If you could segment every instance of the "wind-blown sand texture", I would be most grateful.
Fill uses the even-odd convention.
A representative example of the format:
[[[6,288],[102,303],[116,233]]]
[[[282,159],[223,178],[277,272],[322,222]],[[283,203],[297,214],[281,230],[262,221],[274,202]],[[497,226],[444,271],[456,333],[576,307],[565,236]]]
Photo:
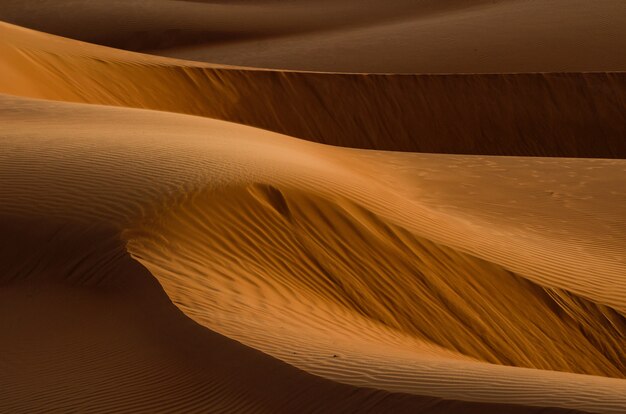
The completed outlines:
[[[468,154],[626,158],[626,121],[623,108],[626,104],[626,76],[623,72],[583,73],[453,75],[421,75],[333,74],[246,69],[172,60],[103,48],[55,37],[0,23],[0,50],[5,58],[1,65],[6,75],[0,82],[0,92],[49,99],[155,109],[199,115],[241,123],[327,144],[370,149]]]
[[[626,185],[626,76],[618,49],[621,3],[545,2],[395,2],[395,8],[377,3],[368,8],[349,1],[329,2],[331,20],[310,2],[215,4],[211,2],[113,2],[104,9],[101,2],[6,2],[1,18],[93,42],[196,59],[233,51],[214,62],[242,64],[235,57],[256,41],[273,46],[253,59],[264,69],[187,61],[107,48],[0,22],[0,226],[2,230],[0,256],[0,412],[101,411],[239,412],[620,413],[626,411]],[[520,21],[544,15],[526,37],[541,36],[551,18],[543,9],[563,6],[563,37],[572,41],[581,12],[598,32],[590,44],[603,56],[588,67],[569,64],[573,52],[566,48],[542,64],[540,46],[491,67],[442,49],[444,69],[428,69],[423,59],[407,60],[405,70],[387,55],[385,72],[414,72],[410,75],[334,73],[341,70],[380,71],[361,43],[392,29],[411,40],[427,27],[443,33],[461,19],[470,26],[518,11]],[[321,57],[317,68],[286,45],[329,41],[341,29],[351,49],[337,62]],[[492,52],[511,47],[513,25],[501,25],[500,38],[473,38]],[[568,73],[424,74],[420,72],[556,71]],[[66,26],[53,19],[53,11],[68,13]],[[328,73],[274,70],[270,67],[332,71]],[[119,31],[105,20],[122,18]],[[435,37],[429,42],[464,47]]]

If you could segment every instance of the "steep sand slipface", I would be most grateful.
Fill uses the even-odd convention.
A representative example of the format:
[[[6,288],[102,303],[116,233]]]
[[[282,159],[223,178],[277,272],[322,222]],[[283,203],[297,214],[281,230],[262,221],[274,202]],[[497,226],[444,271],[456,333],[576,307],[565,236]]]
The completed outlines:
[[[325,7],[306,1],[223,2],[148,0],[6,2],[0,8],[0,18],[46,31],[127,49],[212,62],[200,63],[115,50],[0,23],[0,93],[77,103],[72,104],[0,95],[0,331],[0,412],[54,411],[337,412],[571,412],[623,413],[626,406],[626,160],[626,99],[624,2],[618,0],[484,1],[325,1]],[[263,128],[316,142],[358,148],[472,154],[480,156],[381,152],[325,146],[258,129]],[[530,158],[519,155],[595,157],[617,159]],[[274,70],[270,67],[329,71],[333,73]],[[171,112],[229,120],[255,128]],[[264,69],[220,65],[213,62],[260,66]]]
[[[338,327],[351,347],[339,353],[343,359],[357,353],[358,347],[372,351],[381,338],[397,337],[344,314],[346,308],[411,337],[422,338],[481,360],[512,365],[623,377],[624,318],[617,312],[581,299],[559,289],[541,289],[491,263],[486,263],[416,237],[345,202],[338,205],[293,192],[254,186],[244,191],[232,189],[222,194],[198,198],[176,209],[170,217],[159,216],[158,222],[148,224],[138,236],[127,235],[131,240],[128,248],[170,287],[165,289],[179,303],[195,303],[184,310],[197,320],[315,372],[330,376],[326,350],[306,356],[320,361],[298,362],[303,356],[291,354],[309,341],[298,321],[313,325],[311,314],[326,322],[315,328],[331,339],[329,348],[339,348]],[[405,352],[397,352],[389,345],[380,348],[385,361],[408,358],[401,368],[417,362]],[[282,326],[274,341],[282,344],[279,350],[260,343],[269,336],[268,326]],[[241,301],[237,293],[243,291],[257,299]],[[233,287],[229,281],[242,276],[246,282]],[[426,351],[411,344],[407,347],[422,354]],[[597,357],[582,360],[577,357],[580,353]],[[606,329],[606,320],[613,320],[616,326]],[[184,273],[191,277],[182,279],[177,276]],[[586,320],[584,328],[579,327],[580,320]],[[597,340],[603,344],[596,350]],[[522,316],[518,309],[527,309]],[[330,299],[334,307],[325,304]]]
[[[116,117],[106,108],[87,108],[2,97],[3,130],[2,191],[0,270],[0,325],[4,334],[0,347],[4,374],[0,380],[0,410],[9,412],[72,411],[249,412],[345,411],[446,413],[452,411],[481,413],[506,411],[523,413],[539,411],[528,407],[448,401],[428,397],[394,394],[342,385],[310,375],[196,325],[177,310],[149,273],[126,253],[119,232],[154,204],[185,196],[184,183],[197,184],[192,167],[176,170],[177,156],[164,164],[176,167],[160,174],[154,166],[163,153],[157,146],[138,148],[132,141],[152,140],[157,129],[146,128],[139,138],[124,128],[104,128],[120,122],[137,130],[143,124],[130,121],[138,114],[115,110]],[[144,127],[161,118],[161,113],[143,117]],[[179,156],[195,157],[181,145]],[[239,174],[227,169],[224,174],[231,179]],[[169,123],[170,133],[181,124]],[[225,166],[217,162],[212,171]],[[547,412],[566,412],[555,408]]]
[[[0,344],[3,374],[0,378],[0,411],[14,413],[86,411],[91,412],[249,412],[253,413],[298,412],[412,412],[443,413],[458,411],[474,413],[508,411],[518,413],[539,412],[528,407],[448,401],[430,397],[396,394],[341,384],[311,375],[197,325],[176,309],[153,277],[138,263],[130,258],[119,238],[119,229],[102,222],[98,224],[38,217],[28,211],[16,216],[3,213],[0,217],[2,233],[0,256],[0,323],[3,335]],[[567,411],[554,409],[547,412],[561,413]]]
[[[52,33],[109,46],[208,62],[280,69],[381,73],[474,73],[618,71],[626,69],[626,29],[624,23],[626,6],[622,0],[529,0],[525,1],[507,0],[490,1],[478,0],[390,0],[383,2],[375,0],[214,2],[155,0],[76,1],[61,0],[38,2],[32,5],[20,0],[4,0],[0,20]]]
[[[167,59],[104,48],[31,31],[6,24],[0,24],[0,52],[4,58],[0,62],[4,75],[0,82],[0,91],[9,94],[69,101],[155,109],[199,115],[241,123],[327,144],[373,149],[470,154],[515,155],[626,158],[626,75],[622,73],[588,73],[457,75],[388,75],[328,74],[233,68]]]
[[[567,169],[605,190],[598,194],[557,175],[554,182],[526,181],[524,165],[533,164],[533,171],[556,169],[559,161],[507,158],[385,154],[327,147],[255,129],[207,119],[138,110],[46,102],[4,96],[2,100],[3,150],[0,174],[3,217],[42,217],[103,222],[117,229],[127,241],[128,250],[155,275],[174,304],[199,323],[307,370],[342,382],[414,394],[479,401],[573,408],[597,412],[620,412],[625,405],[626,386],[623,377],[625,289],[618,275],[623,274],[623,226],[619,225],[605,238],[589,239],[580,217],[592,214],[599,223],[619,215],[623,199],[624,162],[619,160],[566,160]],[[571,205],[560,209],[565,235],[552,232],[550,244],[537,234],[542,215],[529,230],[518,224],[522,217],[535,215],[537,206]],[[504,205],[488,191],[462,194],[447,165],[471,168],[481,186],[507,190],[517,209]],[[419,196],[436,183],[439,192],[422,202]],[[493,172],[506,167],[512,174],[500,178]],[[548,191],[561,188],[557,205]],[[401,407],[405,397],[384,398]],[[594,204],[581,202],[590,197],[605,197]],[[484,211],[492,203],[493,219]],[[595,376],[548,370],[591,373]],[[447,201],[437,209],[435,200]],[[503,214],[511,215],[509,226]]]

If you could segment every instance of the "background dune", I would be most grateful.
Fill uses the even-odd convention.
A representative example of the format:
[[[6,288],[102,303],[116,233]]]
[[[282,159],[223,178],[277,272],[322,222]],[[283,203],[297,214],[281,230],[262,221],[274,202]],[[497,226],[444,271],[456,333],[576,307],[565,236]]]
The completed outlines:
[[[326,71],[396,73],[464,73],[617,71],[626,69],[626,58],[621,51],[626,49],[625,4],[620,0],[501,0],[495,1],[473,0],[365,1],[347,0],[314,2],[310,1],[234,1],[115,0],[105,3],[98,1],[50,0],[24,4],[18,0],[5,0],[0,14],[1,20],[69,37],[119,48],[215,63],[282,69]]]
[[[626,75],[622,73],[507,74],[497,75],[376,75],[304,73],[217,67],[113,50],[59,38],[3,24],[0,50],[5,58],[2,64],[5,75],[0,82],[0,92],[41,98],[165,110],[200,115],[237,122],[327,144],[373,149],[472,154],[565,156],[616,158],[626,158],[626,113]]]
[[[490,232],[467,220],[473,209],[437,211],[413,196],[428,187],[409,177],[419,172],[419,163],[402,164],[399,154],[372,153],[323,146],[233,124],[174,114],[29,100],[4,97],[2,113],[5,151],[2,174],[5,217],[42,217],[102,222],[115,228],[126,241],[130,252],[156,276],[173,303],[198,323],[324,377],[361,386],[450,399],[583,409],[594,412],[619,412],[624,405],[624,380],[607,378],[624,376],[624,287],[618,283],[624,264],[620,257],[624,226],[615,228],[612,237],[587,245],[580,241],[585,227],[575,217],[580,208],[602,221],[618,214],[624,192],[619,183],[626,172],[623,160],[571,160],[571,168],[596,182],[607,202],[575,205],[571,213],[560,212],[569,232],[551,244],[543,245],[539,236],[511,222],[509,228],[493,220]],[[596,194],[560,179],[517,187],[488,174],[494,163],[533,163],[531,159],[449,156],[441,165],[472,163],[474,172],[498,186],[507,186],[521,216],[538,208],[524,202],[524,192],[537,195],[543,185],[563,191],[559,203],[570,204]],[[516,241],[519,237],[529,247],[542,248],[549,261],[526,258],[527,271],[515,275],[505,270],[519,265]],[[378,166],[396,177],[396,186],[369,176]],[[481,251],[472,233],[509,249]],[[456,205],[489,204],[488,191]],[[579,257],[578,271],[560,266],[561,257],[571,261],[570,254]],[[439,182],[440,192],[459,196],[453,179],[447,192]],[[87,275],[88,263],[70,274]],[[475,250],[482,260],[462,252]],[[543,190],[548,205],[553,195]],[[536,168],[548,160],[536,159]],[[425,159],[444,155],[420,155]]]

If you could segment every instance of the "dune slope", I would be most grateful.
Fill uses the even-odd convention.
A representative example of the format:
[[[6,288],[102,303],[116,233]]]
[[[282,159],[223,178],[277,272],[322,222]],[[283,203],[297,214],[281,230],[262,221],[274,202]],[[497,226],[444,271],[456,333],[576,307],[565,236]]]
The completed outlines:
[[[52,102],[2,96],[3,150],[0,172],[3,217],[103,223],[113,227],[131,255],[153,273],[175,306],[201,325],[311,372],[335,381],[419,396],[601,412],[620,412],[626,404],[626,388],[624,362],[626,289],[619,276],[624,274],[624,221],[616,221],[625,196],[622,186],[626,166],[622,160],[567,160],[399,154],[328,147],[248,127],[209,119],[133,109]],[[303,391],[312,377],[254,353],[268,370],[286,372],[281,378],[298,377]],[[408,396],[348,392],[364,406],[378,400],[403,407]],[[482,191],[464,190],[448,165],[471,169]],[[61,274],[88,277],[87,260],[80,260]],[[600,223],[614,228],[604,236],[588,237],[588,227]],[[539,231],[551,221],[550,208],[557,210],[562,222],[551,231]],[[283,403],[255,393],[269,411]],[[325,381],[319,388],[336,387],[337,404],[346,399],[341,387]],[[526,180],[529,164],[531,173],[546,173],[550,180]],[[498,200],[499,192],[507,190],[510,205]],[[250,392],[242,385],[226,395]],[[521,224],[526,216],[536,217],[528,227]],[[18,274],[3,292],[11,294]],[[584,187],[572,174],[594,184]],[[567,169],[561,176],[547,174],[552,170]],[[36,275],[44,271],[37,268],[23,273]],[[309,404],[303,396],[292,404]],[[592,216],[597,220],[588,224],[582,218]],[[422,198],[436,184],[438,191]]]
[[[626,76],[623,72],[611,73],[404,75],[331,74],[230,68],[154,57],[100,47],[31,31],[2,23],[0,27],[0,67],[5,75],[0,81],[0,92],[30,97],[153,109],[199,115],[241,123],[327,144],[373,149],[470,154],[626,158]]]
[[[5,0],[0,8],[0,372],[0,412],[96,411],[225,412],[623,413],[626,409],[626,167],[626,4],[618,0],[469,0],[311,1],[45,0],[36,2]]]
[[[153,0],[116,0],[103,3],[97,0],[63,0],[30,2],[5,0],[0,11],[0,20],[90,42],[121,48],[215,63],[282,69],[326,71],[396,73],[467,73],[626,71],[626,30],[624,24],[626,5],[621,0],[526,0],[470,1],[396,0],[382,2],[370,0],[306,1],[279,2],[274,0],[229,2]]]
[[[521,406],[472,403],[390,393],[340,384],[311,375],[197,325],[176,309],[152,276],[127,254],[117,229],[102,223],[97,225],[61,219],[53,223],[47,218],[3,215],[0,219],[3,237],[0,261],[0,325],[4,336],[1,343],[3,375],[0,379],[0,411],[17,413],[83,411],[94,412],[268,412],[406,412],[445,413],[451,410],[477,413],[507,411],[518,413],[532,413],[540,410]],[[567,410],[552,409],[546,412],[561,413]]]

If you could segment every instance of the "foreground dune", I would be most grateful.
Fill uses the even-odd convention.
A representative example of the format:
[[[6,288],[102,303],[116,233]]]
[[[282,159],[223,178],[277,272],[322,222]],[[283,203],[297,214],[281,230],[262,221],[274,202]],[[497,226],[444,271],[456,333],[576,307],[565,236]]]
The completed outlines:
[[[513,72],[577,72],[626,70],[626,27],[624,23],[626,4],[620,0],[525,0],[464,0],[389,0],[385,1],[365,0],[279,1],[273,0],[228,2],[220,1],[119,0],[104,2],[97,0],[62,0],[38,2],[31,6],[20,0],[4,0],[0,15],[1,20],[69,37],[124,49],[138,50],[195,60],[258,67],[299,70],[394,73],[490,73]]]
[[[0,92],[39,98],[154,109],[199,115],[241,123],[327,144],[373,149],[469,154],[626,158],[626,123],[623,109],[626,105],[626,76],[623,72],[595,73],[427,75],[384,75],[309,73],[233,68],[168,59],[104,48],[0,23],[0,66],[4,74],[0,81]]]
[[[23,325],[3,311],[2,322],[17,344],[35,342],[33,302],[45,313],[41,328],[61,333],[58,341],[34,345],[4,363],[18,380],[3,384],[2,409],[26,411],[50,405],[70,410],[106,401],[109,408],[158,407],[228,410],[325,410],[346,408],[379,411],[426,409],[463,412],[532,412],[534,406],[619,413],[626,404],[624,345],[626,341],[625,224],[623,214],[626,161],[402,154],[329,147],[218,120],[141,110],[35,100],[6,96],[0,99],[3,151],[0,155],[1,212],[4,231],[2,303],[9,309],[23,309]],[[209,331],[205,327],[323,378],[317,378]],[[103,381],[72,367],[84,359]],[[33,348],[60,355],[46,366]],[[276,387],[282,391],[259,393],[259,387]],[[199,326],[191,322],[170,305],[170,300]],[[156,278],[169,299],[152,280],[146,269]],[[40,391],[46,380],[56,385]],[[76,327],[93,333],[83,337]]]
[[[0,378],[0,411],[13,413],[54,412],[313,412],[414,412],[437,413],[460,412],[477,413],[505,411],[515,413],[540,412],[558,413],[570,411],[555,409],[547,410],[511,405],[474,403],[391,393],[341,384],[311,375],[197,325],[177,310],[151,275],[127,254],[119,237],[119,229],[103,223],[96,224],[67,220],[52,220],[23,214],[19,217],[3,214],[0,223],[3,235],[0,266],[0,324],[4,333],[0,347],[3,374]]]

